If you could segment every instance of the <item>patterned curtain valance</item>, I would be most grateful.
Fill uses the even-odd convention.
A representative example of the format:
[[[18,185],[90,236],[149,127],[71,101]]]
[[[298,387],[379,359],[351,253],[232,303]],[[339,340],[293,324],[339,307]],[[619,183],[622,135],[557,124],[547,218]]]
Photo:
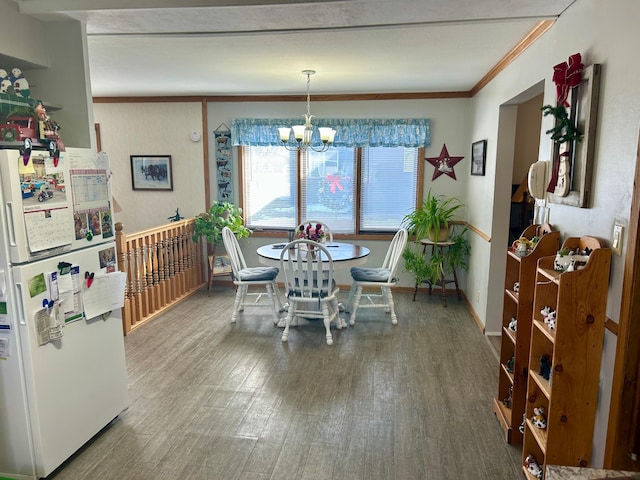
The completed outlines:
[[[344,147],[399,147],[425,147],[430,145],[430,134],[429,119],[323,119],[313,119],[314,127],[332,127],[337,131],[333,146]],[[290,119],[272,119],[238,118],[232,121],[232,140],[234,146],[277,146],[281,145],[277,128],[289,126],[303,123],[300,118]],[[320,143],[317,128],[314,132],[313,143]]]

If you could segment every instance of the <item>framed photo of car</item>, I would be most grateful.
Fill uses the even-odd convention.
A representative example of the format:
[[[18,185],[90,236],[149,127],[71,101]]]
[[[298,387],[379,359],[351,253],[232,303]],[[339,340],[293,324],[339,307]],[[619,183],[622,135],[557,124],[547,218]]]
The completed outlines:
[[[472,143],[471,166],[471,175],[485,176],[486,158],[486,150],[487,140],[480,140]]]
[[[170,155],[130,155],[131,164],[132,186],[132,190],[161,190],[172,191],[173,187],[172,164]]]

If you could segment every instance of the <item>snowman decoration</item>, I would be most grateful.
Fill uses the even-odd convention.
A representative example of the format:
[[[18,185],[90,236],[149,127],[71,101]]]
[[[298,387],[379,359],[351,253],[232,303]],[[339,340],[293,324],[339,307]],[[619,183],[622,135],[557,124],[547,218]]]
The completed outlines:
[[[13,68],[11,72],[10,78],[15,94],[22,97],[26,98],[30,97],[30,91],[29,84],[27,80],[24,76],[22,72],[19,68]]]
[[[6,70],[2,69],[0,69],[0,93],[5,94],[7,94],[9,89],[12,85],[11,81],[8,74]]]

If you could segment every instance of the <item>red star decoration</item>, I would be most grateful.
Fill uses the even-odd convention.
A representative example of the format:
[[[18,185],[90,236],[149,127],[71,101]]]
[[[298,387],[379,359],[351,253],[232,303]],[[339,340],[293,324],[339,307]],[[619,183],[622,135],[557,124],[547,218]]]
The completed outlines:
[[[454,166],[464,158],[464,156],[450,156],[445,143],[443,146],[439,157],[433,157],[425,158],[426,161],[433,165],[435,169],[432,177],[432,181],[436,179],[441,175],[444,174],[449,176],[455,180],[457,180],[455,175]]]

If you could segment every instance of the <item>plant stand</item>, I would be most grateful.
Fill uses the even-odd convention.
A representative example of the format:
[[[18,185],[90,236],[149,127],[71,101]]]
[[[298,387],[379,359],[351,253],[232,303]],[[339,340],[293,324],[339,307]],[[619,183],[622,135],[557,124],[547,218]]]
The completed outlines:
[[[455,288],[458,299],[461,300],[461,294],[457,277],[456,270],[452,268],[452,278],[446,278],[446,275],[439,281],[434,284],[436,285],[441,287],[442,301],[444,307],[447,307],[446,292],[446,284],[455,283]],[[423,246],[423,255],[427,255],[427,247],[431,245],[431,254],[435,253],[437,248],[442,253],[444,249],[448,248],[455,243],[448,241],[441,241],[435,242],[429,239],[423,239],[419,241]],[[430,281],[426,281],[429,286],[429,295],[432,294],[434,283]],[[417,282],[414,289],[413,300],[414,302],[415,300],[419,284]]]
[[[209,268],[208,277],[208,283],[207,288],[208,296],[210,296],[213,284],[214,277],[219,276],[225,276],[229,275],[233,278],[232,270],[229,258],[226,254],[218,254],[216,245],[210,245],[208,255],[208,264]]]

